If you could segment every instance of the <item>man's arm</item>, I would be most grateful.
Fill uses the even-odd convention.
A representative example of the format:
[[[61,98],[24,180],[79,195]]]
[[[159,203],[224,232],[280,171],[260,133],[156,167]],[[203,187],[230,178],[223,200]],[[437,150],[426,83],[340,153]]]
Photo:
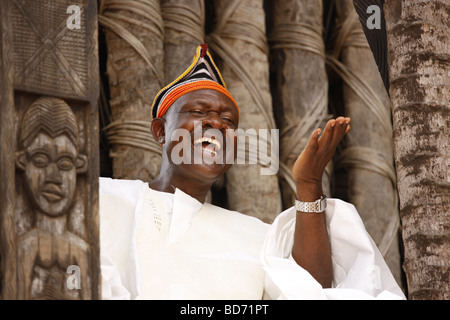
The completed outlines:
[[[320,129],[316,129],[313,133],[307,145],[296,161],[293,168],[292,172],[296,185],[298,201],[313,202],[319,199],[323,195],[322,184],[322,178],[325,168],[334,155],[337,146],[350,128],[350,118],[339,117],[329,121],[325,127],[322,136]],[[326,227],[325,212],[319,213],[310,213],[297,211],[292,254],[293,258],[300,266],[306,270],[325,288],[331,287],[333,274],[331,256],[331,252]]]

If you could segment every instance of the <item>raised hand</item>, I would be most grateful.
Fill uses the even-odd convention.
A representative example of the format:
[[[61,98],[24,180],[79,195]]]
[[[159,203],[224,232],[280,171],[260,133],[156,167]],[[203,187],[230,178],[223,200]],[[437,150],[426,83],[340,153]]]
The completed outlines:
[[[317,200],[323,195],[322,186],[322,178],[325,168],[334,155],[337,146],[350,128],[350,118],[339,117],[328,121],[322,134],[320,129],[314,130],[307,145],[294,164],[292,172],[296,184],[297,192],[297,199],[301,201],[310,202]],[[332,282],[333,274],[331,255],[331,251],[326,226],[326,219],[324,214],[297,212],[294,239],[294,243],[292,249],[292,256],[297,263],[306,270],[325,288],[330,287]]]
[[[308,143],[303,151],[296,160],[292,170],[292,175],[297,187],[297,196],[300,201],[316,201],[322,194],[322,178],[325,168],[331,159],[332,159],[338,145],[345,135],[350,129],[350,118],[346,117],[339,117],[328,121],[321,135],[322,130],[318,128],[313,132]]]

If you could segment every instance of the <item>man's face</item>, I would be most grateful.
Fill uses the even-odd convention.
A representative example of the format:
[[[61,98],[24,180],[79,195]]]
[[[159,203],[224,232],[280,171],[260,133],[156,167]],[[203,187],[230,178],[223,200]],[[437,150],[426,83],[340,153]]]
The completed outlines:
[[[239,116],[235,105],[227,96],[217,91],[204,89],[190,92],[177,99],[164,116],[165,120],[165,142],[163,147],[174,168],[184,175],[192,175],[214,181],[225,173],[233,162],[236,151],[236,139],[233,131],[238,127]],[[181,132],[189,132],[187,139],[172,141],[172,138]],[[184,157],[190,161],[176,164],[175,157]],[[190,155],[183,154],[189,150]]]
[[[76,172],[77,149],[70,139],[65,134],[52,138],[44,132],[40,132],[32,143],[27,148],[25,152],[25,180],[30,192],[30,197],[35,205],[43,212],[48,215],[54,217],[64,214],[72,202],[76,187]]]

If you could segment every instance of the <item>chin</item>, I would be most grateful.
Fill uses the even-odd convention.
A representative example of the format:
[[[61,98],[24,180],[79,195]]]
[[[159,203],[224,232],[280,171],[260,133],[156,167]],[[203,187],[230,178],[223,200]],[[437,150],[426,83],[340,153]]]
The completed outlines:
[[[222,177],[229,169],[231,165],[212,163],[214,164],[201,163],[203,164],[195,164],[187,165],[190,167],[191,171],[193,171],[196,176],[197,177],[201,177],[205,180],[215,181]]]

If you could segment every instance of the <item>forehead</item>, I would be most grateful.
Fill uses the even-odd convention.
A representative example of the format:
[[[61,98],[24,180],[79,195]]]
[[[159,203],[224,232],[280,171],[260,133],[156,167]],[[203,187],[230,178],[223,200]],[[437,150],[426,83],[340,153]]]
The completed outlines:
[[[70,152],[68,153],[77,154],[77,150],[76,146],[72,143],[71,139],[65,134],[58,135],[58,136],[53,138],[46,133],[42,131],[40,131],[32,143],[28,146],[27,151],[31,152],[35,150],[41,150],[56,153],[65,153]]]
[[[179,112],[185,108],[195,107],[200,105],[205,108],[210,109],[221,109],[219,111],[224,112],[228,112],[234,114],[238,119],[238,112],[234,103],[227,96],[220,92],[215,90],[207,89],[202,89],[189,92],[178,98],[168,110],[167,113],[174,113]]]

